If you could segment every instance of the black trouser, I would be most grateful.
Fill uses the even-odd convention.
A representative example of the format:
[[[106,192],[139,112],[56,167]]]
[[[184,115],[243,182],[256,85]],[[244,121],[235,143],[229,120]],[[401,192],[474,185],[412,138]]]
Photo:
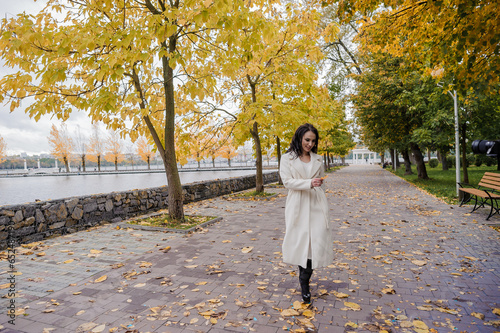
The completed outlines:
[[[308,258],[307,263],[307,267],[305,268],[299,265],[299,281],[301,286],[302,292],[302,297],[304,301],[304,302],[309,303],[310,301],[310,296],[311,298],[309,284],[311,276],[313,272],[312,265],[312,260]]]

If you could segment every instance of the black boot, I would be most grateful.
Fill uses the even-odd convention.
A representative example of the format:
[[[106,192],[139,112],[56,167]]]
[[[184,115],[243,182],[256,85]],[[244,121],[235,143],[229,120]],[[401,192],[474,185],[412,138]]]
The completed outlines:
[[[302,268],[304,267],[299,266],[299,280],[302,291],[302,296],[304,303],[310,303],[311,301],[311,297],[309,284],[311,276],[313,272],[312,266],[312,262],[309,258],[307,261],[307,268]]]

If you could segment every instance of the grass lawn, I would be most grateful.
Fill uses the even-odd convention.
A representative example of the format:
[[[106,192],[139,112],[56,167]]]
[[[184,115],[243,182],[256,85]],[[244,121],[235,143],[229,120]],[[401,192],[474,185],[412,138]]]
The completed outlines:
[[[404,175],[405,170],[403,164],[400,169],[396,170],[396,174],[401,177],[432,194],[443,199],[448,203],[453,204],[458,204],[458,199],[456,193],[456,172],[455,167],[444,172],[440,163],[437,168],[431,168],[426,164],[427,173],[430,179],[426,180],[420,180],[417,176],[416,166],[412,164],[413,175]],[[485,172],[496,172],[500,173],[500,171],[497,171],[497,166],[482,166],[478,167],[474,166],[470,166],[468,169],[469,183],[476,186]],[[461,169],[461,176],[463,182],[463,169]],[[395,172],[391,169],[387,169],[393,173]]]

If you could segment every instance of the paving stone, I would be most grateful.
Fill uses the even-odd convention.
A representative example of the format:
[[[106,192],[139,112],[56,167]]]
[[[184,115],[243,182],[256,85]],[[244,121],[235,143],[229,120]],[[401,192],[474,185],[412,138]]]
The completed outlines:
[[[224,217],[222,221],[193,234],[185,235],[123,229],[117,229],[111,224],[43,241],[32,255],[17,255],[16,268],[24,274],[18,276],[23,291],[16,301],[17,306],[29,306],[29,319],[19,318],[18,332],[39,332],[41,327],[51,327],[66,333],[74,330],[83,323],[93,322],[106,325],[106,330],[125,324],[144,332],[248,332],[250,327],[257,332],[281,332],[287,323],[279,311],[290,307],[300,297],[296,267],[281,262],[281,246],[284,234],[284,209],[287,190],[272,188],[280,196],[265,202],[261,202],[216,198],[186,205],[186,212]],[[356,332],[370,331],[364,325],[375,324],[379,317],[403,314],[412,320],[418,318],[439,332],[451,330],[446,325],[454,325],[456,331],[494,332],[494,328],[471,316],[472,311],[484,313],[487,320],[497,320],[491,309],[499,306],[500,234],[484,224],[482,212],[469,213],[470,208],[449,205],[427,194],[377,166],[350,166],[331,174],[325,184],[329,205],[335,255],[331,265],[314,271],[311,287],[317,312],[313,321],[319,332],[344,332],[348,321],[360,324]],[[225,316],[214,325],[206,325],[206,320],[198,312],[211,310]],[[60,303],[54,313],[41,313],[53,299]],[[165,318],[150,321],[154,308],[165,310]],[[461,317],[436,310],[437,304],[458,311]],[[345,301],[361,305],[361,311],[346,310]],[[332,291],[347,293],[349,298],[338,299]],[[381,291],[389,284],[396,294],[386,294]],[[435,308],[427,312],[416,307],[430,304]],[[240,251],[247,246],[255,247],[249,254]],[[157,250],[170,245],[171,249],[167,254]],[[0,265],[0,272],[7,270],[4,260]],[[94,281],[105,274],[107,279],[101,282]],[[141,262],[151,263],[151,267],[140,267]],[[5,324],[2,333],[14,328]],[[134,271],[142,274],[126,279]],[[5,299],[0,299],[0,306],[7,304]],[[318,296],[323,288],[328,293]],[[499,223],[500,217],[491,218]],[[43,251],[46,256],[36,256]]]

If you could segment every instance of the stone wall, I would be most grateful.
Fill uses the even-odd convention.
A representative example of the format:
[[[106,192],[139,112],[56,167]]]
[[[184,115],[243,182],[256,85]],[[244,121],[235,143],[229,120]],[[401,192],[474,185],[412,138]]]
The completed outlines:
[[[51,237],[76,232],[96,225],[104,221],[117,222],[135,216],[165,208],[167,208],[168,200],[168,186],[154,188],[88,196],[76,197],[16,205],[0,206],[0,249],[6,249],[9,242],[9,246],[29,243]],[[255,187],[255,175],[246,176],[187,184],[183,186],[184,203],[194,202],[248,189]],[[264,183],[270,183],[278,181],[278,172],[264,173]]]

